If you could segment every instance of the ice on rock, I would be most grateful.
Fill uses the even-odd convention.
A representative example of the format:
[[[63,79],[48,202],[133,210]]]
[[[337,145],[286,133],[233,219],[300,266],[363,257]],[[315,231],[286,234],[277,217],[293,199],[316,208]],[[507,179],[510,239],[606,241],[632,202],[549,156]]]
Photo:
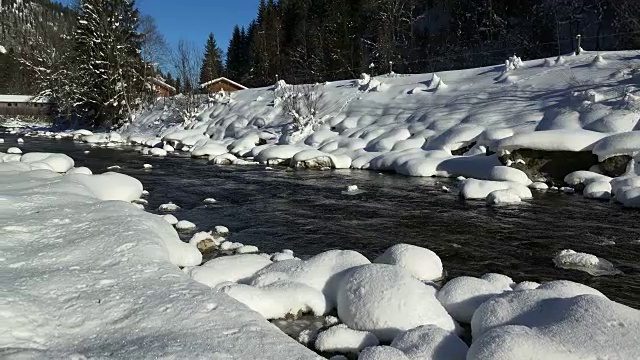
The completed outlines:
[[[111,172],[97,175],[89,175],[78,173],[66,175],[67,180],[80,184],[89,189],[99,200],[120,200],[130,202],[141,197],[143,189],[142,184],[139,180],[127,175]]]
[[[491,359],[500,360],[523,359],[524,353],[528,359],[552,360],[605,359],[640,359],[640,349],[637,345],[637,340],[640,333],[640,311],[609,300],[599,295],[583,294],[575,293],[568,296],[556,296],[551,292],[540,288],[535,290],[518,291],[494,298],[483,305],[476,313],[472,327],[474,341],[467,356],[469,360]],[[483,326],[477,326],[484,321],[488,322]]]
[[[586,272],[594,276],[614,275],[622,273],[610,262],[591,254],[577,252],[567,249],[559,252],[553,259],[555,265],[560,268],[577,270]]]
[[[486,199],[487,205],[516,204],[522,202],[522,200],[518,195],[518,194],[510,189],[505,189],[503,190],[495,190],[488,194]]]
[[[171,202],[168,203],[160,205],[158,209],[159,211],[166,212],[174,212],[179,210],[180,208],[179,206]]]
[[[213,259],[200,266],[190,267],[183,269],[187,274],[196,281],[211,287],[215,287],[220,284],[227,282],[249,282],[256,272],[273,263],[270,260],[255,254],[244,254],[242,255],[226,256]]]
[[[349,328],[343,324],[339,324],[319,333],[315,342],[315,348],[321,352],[334,353],[358,353],[365,348],[379,345],[379,341],[375,335],[371,332],[354,330]]]
[[[402,267],[418,279],[422,281],[434,281],[442,278],[443,272],[443,266],[441,260],[438,255],[431,250],[413,245],[405,244],[396,244],[388,249],[380,256],[372,262],[376,263],[394,265]]]
[[[273,319],[284,318],[288,315],[294,315],[311,312],[316,315],[322,315],[328,311],[326,300],[320,291],[303,284],[286,280],[281,280],[262,287],[255,287],[250,285],[238,284],[223,286],[221,291],[241,302],[267,319]]]
[[[375,347],[369,347],[364,349],[359,355],[358,360],[409,360],[410,358],[406,356],[406,354],[400,350],[390,346],[377,346]]]
[[[421,325],[433,324],[451,332],[456,330],[456,324],[435,297],[435,289],[414,278],[410,273],[400,267],[383,264],[372,264],[359,267],[349,272],[340,284],[338,295],[338,314],[341,320],[348,326],[353,329],[373,332],[381,341],[391,341],[394,337],[403,332]]]
[[[506,289],[501,285],[490,282],[486,280],[467,276],[461,276],[448,281],[438,293],[437,298],[451,316],[456,320],[463,323],[470,323],[475,311],[486,301],[496,295],[503,293]]]
[[[354,251],[332,250],[321,253],[307,260],[286,260],[275,263],[259,271],[257,275],[262,275],[275,272],[284,274],[291,280],[305,284],[314,288],[322,292],[326,297],[328,306],[332,308],[336,305],[338,289],[341,281],[351,268],[370,263],[369,259]]]
[[[7,149],[7,153],[10,154],[22,154],[22,150],[20,148],[16,147],[11,147]]]
[[[177,223],[175,224],[175,228],[179,231],[192,231],[196,229],[196,225],[193,223],[189,221],[185,220],[181,220]]]
[[[465,360],[468,349],[468,347],[457,335],[433,325],[423,325],[407,331],[397,336],[391,344],[391,347],[399,349],[410,359],[454,360]]]
[[[467,179],[461,183],[460,194],[464,199],[486,199],[489,194],[497,190],[509,190],[513,192],[521,199],[532,199],[532,194],[529,188],[523,184],[505,181],[492,181],[472,179]]]

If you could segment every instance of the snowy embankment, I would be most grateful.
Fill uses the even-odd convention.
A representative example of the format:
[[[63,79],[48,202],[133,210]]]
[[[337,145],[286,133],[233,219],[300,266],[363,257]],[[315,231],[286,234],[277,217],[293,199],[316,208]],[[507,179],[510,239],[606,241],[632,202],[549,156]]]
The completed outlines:
[[[436,74],[364,76],[359,80],[334,82],[309,86],[292,86],[280,81],[273,87],[218,94],[205,101],[187,121],[180,120],[175,105],[181,99],[162,100],[154,107],[141,113],[133,122],[117,133],[105,134],[48,134],[59,137],[72,136],[79,140],[99,146],[113,146],[120,143],[136,144],[144,155],[166,156],[177,150],[205,158],[218,165],[260,164],[312,168],[346,168],[390,171],[409,176],[467,177],[477,181],[466,186],[460,195],[473,199],[488,199],[490,204],[514,203],[531,197],[523,186],[539,190],[567,186],[561,180],[575,170],[591,172],[591,178],[601,174],[611,178],[608,182],[602,178],[595,185],[575,182],[569,186],[589,186],[584,195],[589,198],[615,199],[627,206],[640,207],[640,181],[634,165],[640,148],[640,79],[637,74],[640,59],[635,52],[616,52],[599,55],[585,52],[579,56],[526,61],[511,57],[506,64],[493,67],[445,72]]]
[[[31,153],[11,160],[4,153],[0,162],[0,346],[3,358],[169,358],[306,359],[318,358],[314,353],[295,343],[255,313],[223,293],[217,293],[185,276],[177,266],[197,266],[203,257],[195,246],[182,242],[173,228],[160,217],[140,210],[129,202],[140,197],[143,190],[139,180],[116,173],[89,175],[75,172],[72,159],[60,154]]]

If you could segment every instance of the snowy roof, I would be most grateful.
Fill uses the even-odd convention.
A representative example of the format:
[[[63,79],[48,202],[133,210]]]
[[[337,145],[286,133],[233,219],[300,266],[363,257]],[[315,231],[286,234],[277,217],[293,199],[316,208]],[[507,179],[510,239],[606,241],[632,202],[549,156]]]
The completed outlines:
[[[39,103],[50,103],[49,98],[39,96],[25,95],[0,95],[0,103],[26,103],[30,102]]]
[[[149,81],[156,85],[166,88],[175,93],[176,91],[175,87],[172,86],[168,84],[161,79],[155,78],[149,78]]]
[[[200,85],[200,88],[204,88],[208,86],[221,81],[225,81],[241,89],[247,89],[247,87],[240,84],[229,79],[224,77],[222,77],[206,82]]]

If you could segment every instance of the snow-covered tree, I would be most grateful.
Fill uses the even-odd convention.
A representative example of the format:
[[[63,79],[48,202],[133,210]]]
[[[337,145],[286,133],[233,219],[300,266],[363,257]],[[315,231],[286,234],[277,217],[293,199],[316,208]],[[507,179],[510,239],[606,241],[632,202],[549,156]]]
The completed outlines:
[[[123,123],[139,103],[139,98],[143,89],[143,80],[141,73],[144,67],[141,55],[142,36],[138,32],[139,22],[138,11],[133,0],[82,0],[75,35],[75,62],[78,75],[77,92],[77,109],[91,120],[92,125],[112,126]]]

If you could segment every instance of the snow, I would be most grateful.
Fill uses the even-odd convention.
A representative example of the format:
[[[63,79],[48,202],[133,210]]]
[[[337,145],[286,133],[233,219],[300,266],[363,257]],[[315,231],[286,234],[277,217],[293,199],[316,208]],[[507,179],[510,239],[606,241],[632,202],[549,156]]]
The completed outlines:
[[[175,224],[175,228],[180,231],[193,231],[197,226],[193,223],[189,221],[185,220],[180,220]]]
[[[396,244],[388,249],[380,256],[373,261],[376,263],[394,265],[404,268],[420,281],[434,281],[442,278],[443,274],[443,268],[441,259],[431,250],[413,245],[405,244]]]
[[[611,199],[612,193],[612,186],[610,181],[595,181],[590,183],[584,188],[583,193],[584,197],[586,198],[603,200],[607,200]]]
[[[173,215],[169,214],[165,215],[163,215],[162,218],[164,220],[170,224],[172,225],[176,225],[178,223],[178,219]]]
[[[244,254],[242,255],[226,256],[213,259],[200,266],[185,267],[184,272],[197,281],[210,287],[215,287],[220,284],[227,282],[249,282],[255,273],[272,263],[270,260],[259,255],[251,254]]]
[[[89,168],[85,167],[75,167],[68,170],[67,170],[66,174],[80,174],[91,175],[93,174],[91,170]]]
[[[74,167],[74,160],[68,156],[63,154],[44,153],[32,152],[23,155],[20,161],[31,164],[32,166],[36,163],[40,163],[48,165],[53,171],[60,173],[64,173],[68,171]]]
[[[318,359],[317,355],[296,343],[243,305],[225,295],[187,279],[177,266],[191,266],[201,262],[201,254],[193,247],[181,242],[173,228],[158,216],[140,211],[126,202],[98,200],[93,191],[60,175],[46,179],[38,172],[0,173],[0,214],[2,260],[0,264],[0,297],[2,346],[10,351],[5,356],[18,358],[167,358]]]
[[[597,142],[606,136],[605,134],[587,130],[577,129],[566,130],[564,129],[557,129],[553,130],[546,130],[520,134],[497,141],[496,145],[496,149],[507,150],[528,149],[554,151],[583,151],[592,150]]]
[[[236,254],[243,254],[258,253],[259,251],[258,247],[251,245],[242,245],[244,246],[240,247],[237,249],[235,251]]]
[[[358,360],[410,360],[401,350],[388,346],[377,346],[375,347],[370,347],[363,350],[359,355]]]
[[[589,171],[576,171],[569,174],[564,178],[564,182],[571,186],[574,186],[580,184],[588,185],[594,182],[609,182],[613,179],[607,176]]]
[[[123,174],[112,172],[96,175],[88,175],[80,173],[69,174],[65,176],[66,180],[72,182],[79,184],[90,191],[97,198],[101,200],[120,200],[130,202],[141,197],[143,189],[143,187],[139,180]]]
[[[36,96],[28,95],[0,95],[0,102],[5,103],[49,103],[49,99],[45,97]]]
[[[11,147],[7,149],[7,153],[10,154],[22,154],[22,150],[19,148],[15,147]]]
[[[257,287],[241,284],[235,284],[223,286],[221,291],[246,305],[251,309],[259,313],[266,319],[272,319],[285,318],[288,314],[296,315],[300,313],[312,313],[316,315],[322,315],[328,311],[326,301],[321,292],[306,285],[291,281],[285,280],[280,280],[261,287]]]
[[[306,260],[287,260],[277,262],[257,272],[256,276],[263,276],[270,273],[278,273],[293,281],[307,285],[320,291],[324,294],[329,308],[333,308],[336,306],[338,289],[342,280],[349,270],[358,266],[370,263],[368,259],[362,255],[354,251],[344,250],[333,250],[321,253]]]
[[[622,273],[615,268],[613,264],[606,260],[591,254],[575,252],[575,251],[569,249],[560,251],[554,258],[553,261],[556,266],[560,268],[577,270],[586,272],[593,276],[614,275]]]
[[[521,199],[532,199],[532,194],[529,188],[522,184],[514,182],[504,181],[492,181],[472,179],[468,179],[461,182],[460,189],[460,195],[465,199],[486,199],[492,192],[500,190],[508,190]]]
[[[339,324],[319,333],[315,342],[315,348],[320,351],[331,353],[357,353],[365,348],[379,345],[379,341],[373,333],[365,331],[361,331],[350,329],[345,324]]]
[[[486,200],[487,204],[490,205],[513,204],[516,204],[522,202],[522,200],[518,194],[514,191],[510,189],[505,189],[501,190],[497,190],[493,191],[487,195]]]
[[[467,276],[461,276],[448,281],[438,293],[437,298],[451,316],[456,320],[463,323],[470,323],[475,311],[486,301],[496,295],[505,292],[504,287],[483,279]]]
[[[468,347],[459,337],[452,333],[442,329],[434,325],[423,325],[407,331],[396,337],[391,344],[391,347],[396,348],[404,352],[409,359],[455,360],[465,360],[468,349]]]
[[[596,144],[593,149],[593,153],[598,156],[599,160],[603,161],[611,157],[619,155],[629,155],[633,157],[640,152],[640,131],[631,131],[617,134],[606,137]]]
[[[350,272],[341,282],[338,294],[338,314],[340,318],[348,327],[353,329],[373,332],[382,341],[389,341],[402,332],[421,325],[434,324],[448,331],[453,331],[457,328],[453,320],[435,297],[435,289],[415,279],[409,272],[399,267],[383,264],[372,264],[359,267]]]
[[[468,360],[485,359],[503,360],[522,358],[522,354],[535,354],[535,359],[568,360],[605,358],[614,359],[636,359],[640,357],[640,349],[637,345],[637,340],[640,333],[640,311],[611,301],[600,295],[594,294],[585,287],[563,293],[557,289],[546,289],[543,283],[539,289],[518,291],[494,298],[483,305],[476,313],[472,327],[474,341],[467,356]],[[567,285],[557,287],[567,289]]]
[[[0,46],[0,53],[5,54],[7,53],[7,51],[5,47],[1,45]]]

